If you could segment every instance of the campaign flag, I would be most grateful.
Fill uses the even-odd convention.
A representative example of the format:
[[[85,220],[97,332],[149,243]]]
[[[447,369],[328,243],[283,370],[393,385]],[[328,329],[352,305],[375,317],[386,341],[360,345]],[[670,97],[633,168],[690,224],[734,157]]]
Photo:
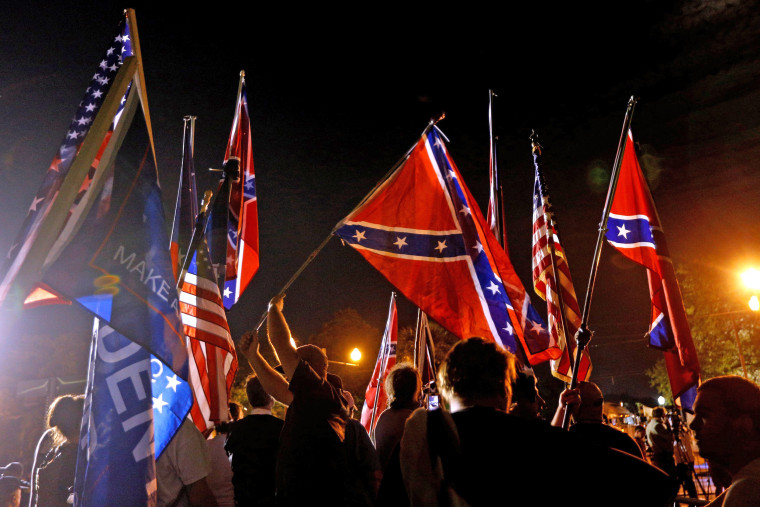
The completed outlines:
[[[95,319],[89,369],[85,395],[85,404],[75,478],[75,506],[128,505],[156,505],[156,484],[155,463],[185,418],[193,401],[189,385],[145,349],[116,332],[107,325]]]
[[[253,157],[252,152],[250,119],[248,109],[244,74],[241,73],[240,91],[237,99],[235,115],[225,154],[225,165],[232,159],[239,163],[239,177],[230,183],[227,234],[228,239],[225,274],[223,287],[224,307],[229,309],[237,302],[259,268],[259,245],[257,201]]]
[[[15,240],[6,255],[0,268],[0,303],[6,298],[17,275],[26,258],[36,241],[41,225],[45,220],[63,182],[67,175],[114,80],[115,75],[121,67],[125,58],[132,56],[132,43],[129,24],[125,18],[121,23],[115,36],[101,60],[71,121],[66,134],[34,197]],[[66,228],[58,235],[54,255],[71,238],[80,217],[78,211],[90,185],[99,172],[100,160],[121,117],[124,100],[113,118],[111,127],[103,138],[98,152],[76,198],[72,204],[68,214]],[[39,303],[43,295],[54,302],[57,295],[49,294],[45,295],[45,291],[39,288],[35,300]]]
[[[625,256],[647,268],[652,308],[648,334],[650,346],[663,350],[674,400],[678,398],[685,409],[691,410],[700,378],[700,367],[687,319],[678,283],[661,224],[650,192],[635,154],[632,133],[629,129],[626,137],[619,177],[609,214],[608,226],[605,235],[608,242]]]
[[[117,153],[111,168],[114,180],[110,205],[106,214],[96,207],[90,207],[78,231],[57,259],[42,276],[42,281],[59,294],[80,304],[122,335],[146,348],[182,378],[187,378],[187,356],[179,311],[179,303],[169,253],[166,247],[168,240],[152,146],[138,93],[131,93],[122,119],[128,127],[123,138],[115,139],[121,145],[113,147]]]
[[[397,335],[398,331],[395,292],[391,298],[386,326],[374,370],[365,393],[365,399],[361,415],[361,422],[369,434],[373,435],[375,426],[380,415],[386,408],[387,396],[384,385],[386,377],[396,362]]]
[[[426,130],[401,165],[366,198],[359,207],[336,226],[335,234],[356,250],[419,308],[462,340],[476,335],[495,342],[514,354],[519,339],[532,364],[558,357],[559,349],[553,344],[545,324],[530,303],[528,295],[514,270],[508,257],[488,228],[485,220],[448,153],[436,127]]]
[[[183,141],[183,155],[176,201],[172,231],[170,241],[170,250],[176,279],[179,275],[180,269],[191,240],[196,218],[198,214],[198,203],[194,162],[194,131],[195,117],[186,116],[184,120]]]
[[[536,143],[533,147],[535,174],[533,198],[533,227],[532,258],[534,291],[547,302],[547,318],[553,341],[557,343],[562,353],[560,357],[551,361],[552,374],[556,377],[569,382],[572,376],[572,371],[576,348],[575,334],[581,326],[582,318],[573,283],[565,250],[561,244],[558,231],[540,162],[541,156],[541,147]],[[584,349],[577,378],[581,381],[587,381],[591,372],[591,364],[588,351]]]
[[[194,402],[190,413],[193,421],[201,432],[208,433],[217,424],[229,419],[228,409],[229,397],[238,364],[235,348],[229,329],[218,286],[215,281],[214,270],[210,262],[207,243],[204,237],[199,244],[181,286],[179,303],[189,359],[189,380],[194,396]]]

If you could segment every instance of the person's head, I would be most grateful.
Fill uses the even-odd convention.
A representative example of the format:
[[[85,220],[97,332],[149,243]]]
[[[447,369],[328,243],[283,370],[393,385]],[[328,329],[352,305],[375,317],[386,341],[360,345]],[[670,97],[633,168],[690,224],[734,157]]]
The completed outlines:
[[[355,401],[352,394],[349,391],[341,389],[341,393],[347,403],[347,408],[348,416],[351,417],[353,416],[353,413],[356,408]]]
[[[311,344],[307,344],[301,346],[296,349],[299,357],[301,359],[308,363],[315,372],[323,379],[326,377],[328,364],[328,359],[324,351],[315,345]]]
[[[666,411],[664,407],[659,406],[652,409],[652,417],[655,419],[661,420],[665,418],[666,414]]]
[[[592,382],[579,382],[578,387],[581,401],[574,414],[576,422],[584,422],[603,423],[603,406],[604,400],[602,392],[598,386]]]
[[[5,466],[0,468],[0,476],[4,476],[23,477],[23,465],[18,462],[11,462]]]
[[[270,409],[273,405],[274,401],[271,395],[265,391],[258,377],[252,375],[247,378],[246,385],[246,392],[247,398],[252,408],[257,408]]]
[[[538,417],[540,411],[547,405],[538,392],[535,376],[527,374],[523,372],[518,372],[516,377],[512,384],[512,405],[510,413],[519,417],[530,418],[534,418]]]
[[[84,408],[84,396],[64,395],[55,399],[50,406],[48,411],[47,422],[48,427],[55,430],[54,437],[56,446],[66,441],[75,441],[78,439]]]
[[[389,373],[385,381],[385,388],[388,398],[388,406],[401,408],[409,406],[418,406],[422,387],[420,376],[416,368],[409,363],[401,363],[395,365]]]
[[[26,481],[21,480],[14,476],[5,476],[0,477],[0,507],[19,507],[21,499],[21,489],[28,489],[29,485]]]
[[[737,376],[719,376],[706,381],[698,387],[696,400],[694,406],[694,417],[690,426],[695,435],[700,454],[711,462],[726,467],[732,474],[753,459],[760,457],[760,387],[748,380]]]
[[[481,338],[470,338],[456,344],[449,352],[443,361],[438,371],[439,386],[443,395],[449,400],[453,412],[469,406],[477,405],[493,407],[505,411],[509,405],[512,381],[515,375],[514,358],[505,352],[492,342],[487,342]]]
[[[243,417],[243,407],[238,402],[230,401],[228,405],[230,416],[230,421],[237,421]]]
[[[646,436],[646,428],[642,425],[640,424],[635,426],[634,431],[634,435],[637,439],[638,438],[644,439]]]

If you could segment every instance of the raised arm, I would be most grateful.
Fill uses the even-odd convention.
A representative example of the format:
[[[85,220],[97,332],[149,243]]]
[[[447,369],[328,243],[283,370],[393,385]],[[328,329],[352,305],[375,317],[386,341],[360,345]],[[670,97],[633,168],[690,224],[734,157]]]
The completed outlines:
[[[282,364],[285,374],[288,378],[292,378],[294,372],[299,362],[299,357],[295,347],[291,344],[291,335],[289,328],[282,312],[284,295],[277,295],[270,301],[267,322],[267,329],[270,340]]]
[[[260,352],[259,347],[258,333],[254,330],[245,333],[241,339],[239,345],[259,379],[264,390],[279,402],[289,406],[292,402],[293,396],[288,387],[288,381],[267,362]]]

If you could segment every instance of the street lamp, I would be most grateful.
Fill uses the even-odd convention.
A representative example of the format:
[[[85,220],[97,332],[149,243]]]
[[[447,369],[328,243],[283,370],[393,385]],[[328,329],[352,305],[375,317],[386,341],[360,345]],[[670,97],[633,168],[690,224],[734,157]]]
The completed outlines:
[[[666,400],[664,397],[665,396],[660,395],[657,400],[659,405],[664,407]]]
[[[748,305],[749,303],[749,307],[752,311],[756,312],[760,311],[760,302],[757,295],[753,295],[750,299]]]
[[[351,352],[350,354],[350,358],[352,362],[357,363],[359,362],[362,356],[361,352],[358,348],[354,348]]]
[[[741,277],[743,282],[746,287],[752,290],[760,290],[760,270],[754,268],[750,268],[741,273]]]

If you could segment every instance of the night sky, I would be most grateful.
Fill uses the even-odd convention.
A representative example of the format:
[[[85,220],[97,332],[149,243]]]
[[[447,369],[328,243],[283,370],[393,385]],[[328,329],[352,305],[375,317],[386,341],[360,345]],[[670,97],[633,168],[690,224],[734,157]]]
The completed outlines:
[[[629,96],[641,97],[631,125],[675,263],[732,275],[748,263],[758,264],[760,177],[760,2],[639,1],[577,4],[540,2],[500,9],[395,7],[390,2],[359,6],[207,7],[172,11],[153,2],[28,2],[6,6],[0,22],[0,195],[3,203],[0,251],[6,252],[94,71],[126,7],[135,7],[167,218],[171,221],[180,165],[183,115],[196,115],[196,167],[201,191],[215,185],[205,168],[220,167],[232,119],[239,70],[246,71],[259,204],[261,269],[240,302],[229,314],[234,338],[257,322],[267,303],[333,228],[416,141],[430,118],[446,111],[440,127],[450,140],[449,151],[483,211],[488,206],[488,89],[498,94],[494,112],[511,259],[524,284],[530,289],[533,167],[528,135],[535,128],[544,147],[545,174],[579,298],[583,300],[608,181]],[[595,369],[592,377],[606,393],[654,394],[642,372],[661,355],[644,347],[650,309],[645,271],[604,247],[589,325],[597,332],[591,348]],[[304,340],[337,310],[352,306],[374,327],[383,329],[391,286],[351,249],[334,238],[289,290],[285,308],[293,333]],[[414,325],[416,308],[400,297],[400,326]],[[546,312],[537,295],[532,301],[542,314]]]

